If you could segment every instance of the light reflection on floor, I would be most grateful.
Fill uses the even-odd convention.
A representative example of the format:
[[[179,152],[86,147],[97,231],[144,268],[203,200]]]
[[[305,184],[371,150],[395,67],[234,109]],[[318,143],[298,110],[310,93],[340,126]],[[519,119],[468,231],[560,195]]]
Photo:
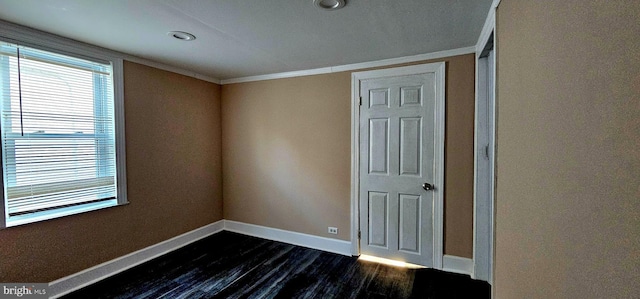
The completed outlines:
[[[387,259],[372,256],[366,255],[360,255],[359,260],[360,260],[379,263],[398,267],[402,267],[412,269],[417,269],[426,268],[426,267],[405,262]]]

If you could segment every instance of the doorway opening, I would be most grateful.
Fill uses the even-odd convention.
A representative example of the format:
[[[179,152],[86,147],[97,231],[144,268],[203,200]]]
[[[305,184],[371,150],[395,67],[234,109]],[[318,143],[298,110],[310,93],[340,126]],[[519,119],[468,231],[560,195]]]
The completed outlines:
[[[474,278],[492,283],[494,226],[495,165],[495,144],[496,111],[495,94],[495,74],[496,68],[495,64],[494,37],[493,31],[488,37],[482,50],[477,56],[477,64],[478,72],[474,143],[475,147],[474,158],[475,177],[474,192]]]

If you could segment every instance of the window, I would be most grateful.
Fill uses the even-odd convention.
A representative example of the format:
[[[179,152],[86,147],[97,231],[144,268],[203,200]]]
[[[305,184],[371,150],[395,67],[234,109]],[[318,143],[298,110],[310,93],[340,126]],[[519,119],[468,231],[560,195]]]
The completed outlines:
[[[4,226],[12,226],[94,210],[126,203],[122,99],[115,90],[114,71],[121,71],[121,60],[119,67],[114,67],[114,61],[72,54],[60,51],[52,52],[14,42],[0,40],[0,104],[3,189]]]

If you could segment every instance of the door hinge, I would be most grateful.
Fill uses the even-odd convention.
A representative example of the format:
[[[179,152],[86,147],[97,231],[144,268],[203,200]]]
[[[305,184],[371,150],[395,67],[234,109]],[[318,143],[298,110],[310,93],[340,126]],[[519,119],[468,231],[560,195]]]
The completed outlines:
[[[361,232],[359,229],[358,234],[358,239],[361,239]]]
[[[359,100],[359,105],[362,106],[362,97],[360,97]]]

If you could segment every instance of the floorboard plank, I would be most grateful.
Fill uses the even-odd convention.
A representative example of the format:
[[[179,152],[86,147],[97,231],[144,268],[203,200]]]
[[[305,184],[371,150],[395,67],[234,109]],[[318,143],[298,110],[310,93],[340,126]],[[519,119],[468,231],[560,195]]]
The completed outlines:
[[[372,298],[490,298],[490,286],[485,282],[473,280],[468,276],[429,269],[415,270],[384,265],[321,251],[229,232],[223,231],[67,295],[64,299],[83,298],[190,298]]]

